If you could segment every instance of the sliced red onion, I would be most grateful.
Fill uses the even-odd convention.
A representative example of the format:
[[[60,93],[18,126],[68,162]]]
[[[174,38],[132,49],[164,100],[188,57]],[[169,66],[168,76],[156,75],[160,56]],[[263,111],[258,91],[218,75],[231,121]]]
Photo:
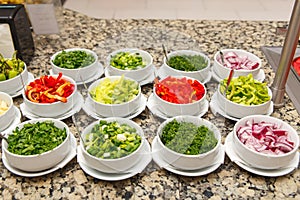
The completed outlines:
[[[251,122],[250,120],[245,122],[245,125],[238,128],[237,133],[236,133],[240,141],[244,144],[249,148],[253,150],[264,154],[273,155],[278,155],[286,153],[292,151],[294,147],[294,142],[288,140],[288,132],[280,127],[278,124],[267,122],[262,122],[256,123],[252,120]]]
[[[259,65],[259,63],[257,62],[252,61],[247,57],[249,56],[240,56],[234,52],[231,51],[229,52],[224,53],[224,61],[223,66],[227,67],[231,69],[233,68],[236,70],[242,69],[245,70],[252,70],[256,69]],[[222,63],[221,57],[220,55],[217,59],[218,63]]]

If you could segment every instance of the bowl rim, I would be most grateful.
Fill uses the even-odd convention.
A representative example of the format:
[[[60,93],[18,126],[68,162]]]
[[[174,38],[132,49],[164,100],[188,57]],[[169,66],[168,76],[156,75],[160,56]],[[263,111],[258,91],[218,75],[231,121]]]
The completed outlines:
[[[125,118],[117,117],[110,117],[101,119],[95,121],[90,124],[80,133],[82,138],[84,136],[83,133],[87,131],[89,129],[91,129],[102,120],[104,120],[110,122],[115,121],[125,123],[128,125],[130,125],[132,128],[131,124],[133,124],[135,127],[137,134],[140,135],[141,139],[141,142],[138,148],[133,152],[125,156],[118,158],[110,158],[106,159],[97,157],[92,155],[86,151],[86,149],[82,146],[84,145],[82,139],[80,139],[80,146],[84,154],[85,154],[94,159],[98,161],[105,162],[112,162],[121,161],[126,159],[132,156],[138,152],[141,148],[143,148],[145,137],[143,129],[135,122],[133,120]],[[132,123],[130,124],[127,123]]]
[[[282,120],[275,117],[270,116],[266,115],[249,115],[247,116],[242,118],[236,122],[233,128],[233,140],[239,143],[239,145],[246,149],[252,153],[256,155],[261,156],[268,158],[279,158],[288,156],[295,153],[297,150],[298,152],[299,144],[300,140],[299,139],[297,131],[290,125],[286,122]],[[292,151],[283,154],[277,155],[271,155],[258,152],[253,150],[249,148],[241,142],[237,136],[237,135],[236,131],[238,127],[244,120],[259,119],[258,121],[262,121],[261,119],[262,118],[267,120],[263,120],[263,121],[267,121],[268,119],[268,122],[272,121],[278,124],[285,125],[285,126],[290,128],[291,131],[288,131],[288,134],[292,134],[298,136],[296,137],[296,141],[295,143]]]
[[[13,105],[14,107],[13,99],[8,93],[0,91],[0,100],[1,100],[5,101],[1,98],[2,95],[7,97],[9,100],[9,105],[7,110],[2,114],[0,114],[0,118],[5,116],[6,113],[11,109],[12,109]]]
[[[70,133],[71,135],[69,128],[63,121],[51,118],[41,118],[37,119],[34,119],[28,120],[16,125],[15,128],[6,134],[9,135],[14,131],[16,127],[22,127],[26,124],[30,123],[34,123],[48,121],[53,121],[54,123],[58,123],[62,125],[66,130],[66,135],[67,135],[64,141],[54,148],[40,154],[30,155],[23,155],[15,154],[7,150],[8,143],[6,141],[2,140],[2,148],[4,151],[6,153],[11,156],[13,156],[19,158],[34,158],[46,155],[51,153],[59,148],[64,145],[65,145],[65,143],[69,141]],[[6,142],[6,145],[5,144]]]
[[[115,107],[123,106],[137,100],[137,99],[141,97],[142,93],[141,88],[141,86],[139,82],[131,78],[124,76],[124,79],[127,79],[133,81],[138,84],[139,93],[132,99],[129,101],[118,104],[106,104],[99,102],[98,102],[91,97],[90,91],[96,87],[101,82],[106,79],[111,79],[109,80],[120,78],[123,76],[107,76],[105,77],[104,77],[95,81],[89,86],[88,91],[88,98],[92,100],[92,102],[96,103],[97,104],[102,106]]]
[[[63,102],[58,101],[51,103],[38,103],[30,101],[25,93],[25,90],[23,90],[22,93],[23,99],[24,101],[34,105],[39,105],[37,106],[46,105],[44,106],[51,105],[60,104]],[[74,86],[74,89],[71,95],[68,96],[67,99],[69,102],[69,99],[73,97],[76,94],[77,90],[77,85],[75,81],[71,77],[64,75],[62,75],[61,79],[66,79],[71,82]],[[37,78],[36,78],[28,83],[27,85],[26,83],[26,87],[31,83],[41,78],[41,76]],[[55,75],[46,75],[49,76],[56,77],[60,76],[57,74],[53,74]]]
[[[193,80],[199,82],[203,87],[205,92],[203,96],[198,100],[194,102],[190,103],[182,104],[178,104],[170,102],[169,102],[163,99],[157,95],[156,90],[155,83],[153,86],[153,93],[155,97],[168,104],[176,106],[187,106],[197,104],[205,99],[206,99],[207,91],[206,86],[205,88],[205,84],[204,84],[200,81],[194,78],[186,76],[170,76],[172,75],[168,76],[160,80],[163,80],[169,77],[173,77],[178,79],[181,78],[185,78]]]
[[[243,49],[233,48],[229,49],[224,49],[220,50],[224,53],[225,52],[232,51],[238,53],[238,52],[247,54],[252,56],[252,57],[256,58],[256,62],[258,62],[259,66],[257,68],[248,70],[249,69],[236,69],[236,71],[241,72],[249,73],[250,72],[254,72],[260,70],[262,66],[262,61],[258,56],[253,53],[250,52]],[[214,55],[214,63],[218,64],[218,66],[229,71],[232,69],[227,67],[226,67],[219,62],[218,63],[217,56],[220,54],[218,50]]]
[[[0,85],[2,83],[4,83],[12,82],[19,78],[19,76],[22,76],[23,78],[24,74],[28,74],[28,71],[26,63],[23,61],[24,63],[24,68],[22,72],[16,76],[10,79],[4,80],[5,81],[0,81]]]
[[[203,118],[200,118],[196,116],[184,115],[181,115],[170,118],[169,118],[162,123],[158,128],[156,133],[157,137],[157,140],[161,145],[164,149],[173,154],[179,157],[190,158],[197,158],[204,157],[211,154],[219,148],[221,144],[221,133],[217,127],[211,122]],[[171,149],[164,145],[162,141],[161,142],[160,134],[165,125],[173,120],[176,119],[180,119],[180,121],[185,121],[183,120],[188,119],[188,123],[190,119],[193,119],[198,121],[201,122],[201,126],[203,122],[209,124],[209,130],[213,131],[214,134],[218,142],[214,148],[204,153],[195,155],[190,155],[179,153]],[[195,124],[194,122],[191,123]],[[217,138],[216,136],[217,134]]]
[[[201,72],[205,71],[209,69],[211,65],[211,62],[208,56],[205,54],[199,51],[190,50],[186,50],[182,49],[184,50],[179,50],[173,51],[167,54],[168,58],[170,59],[174,54],[179,55],[187,55],[188,51],[189,52],[195,55],[199,55],[203,57],[208,62],[206,67],[200,70],[192,71],[186,71],[178,70],[174,68],[173,68],[167,64],[165,56],[162,63],[168,68],[175,71],[175,72],[187,74],[187,75]]]
[[[106,64],[108,68],[112,68],[120,73],[124,73],[137,72],[143,71],[148,68],[150,68],[153,64],[153,59],[152,55],[148,52],[144,50],[137,48],[124,48],[122,49],[116,50],[112,52],[107,56],[106,60]],[[112,57],[113,56],[118,53],[121,52],[127,52],[129,51],[134,51],[141,52],[148,56],[150,58],[150,62],[146,64],[146,66],[142,68],[131,70],[125,69],[127,70],[119,69],[117,68],[111,65],[110,66],[110,61]]]
[[[220,88],[220,82],[218,85],[217,91],[219,96],[221,96],[221,98],[227,102],[228,102],[234,105],[239,106],[246,108],[254,108],[262,106],[268,104],[272,101],[272,90],[267,86],[269,97],[270,95],[270,99],[267,101],[261,104],[255,105],[245,105],[239,104],[228,99],[224,97],[225,96],[221,93]]]
[[[52,55],[50,59],[50,62],[52,66],[53,67],[59,70],[68,71],[81,71],[79,70],[90,68],[94,66],[98,61],[98,55],[93,51],[89,49],[83,48],[79,48],[75,47],[77,48],[70,48],[59,51]],[[65,68],[58,66],[53,63],[53,61],[57,55],[63,52],[64,51],[68,52],[75,51],[83,51],[87,52],[92,55],[95,59],[95,61],[89,65],[82,67],[74,69]]]

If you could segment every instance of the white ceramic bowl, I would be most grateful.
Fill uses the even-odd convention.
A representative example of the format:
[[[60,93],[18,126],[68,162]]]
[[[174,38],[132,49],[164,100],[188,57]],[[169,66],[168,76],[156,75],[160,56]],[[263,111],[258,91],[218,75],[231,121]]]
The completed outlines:
[[[87,66],[81,68],[73,69],[69,69],[60,67],[54,64],[53,61],[57,55],[61,53],[63,51],[60,51],[54,54],[50,59],[50,61],[52,68],[54,74],[59,74],[57,73],[61,72],[65,75],[70,77],[76,81],[77,82],[87,81],[88,79],[92,77],[98,72],[97,68],[101,66],[98,63],[98,57],[96,53],[95,52],[88,49],[80,48],[72,48],[70,49],[63,50],[67,52],[74,51],[83,51],[87,53],[88,54],[92,54],[95,59],[95,61],[91,64]]]
[[[110,76],[120,76],[124,74],[125,76],[135,80],[139,82],[143,80],[150,75],[153,71],[153,59],[151,55],[147,52],[139,49],[131,48],[124,48],[126,49],[122,49],[115,51],[108,55],[107,59],[106,60],[106,65],[108,72]],[[111,58],[119,52],[123,52],[138,53],[142,56],[143,60],[146,64],[146,66],[142,68],[134,70],[124,70],[116,68],[110,65],[110,62]]]
[[[74,85],[74,89],[73,93],[69,96],[67,98],[67,102],[64,103],[59,101],[52,103],[36,103],[29,100],[25,94],[25,92],[22,93],[24,102],[28,110],[32,113],[38,116],[43,117],[56,117],[65,113],[70,110],[73,106],[76,99],[77,86],[74,80],[71,78],[67,76],[63,75],[62,78],[70,82]],[[48,75],[56,78],[59,75]]]
[[[134,166],[137,162],[139,162],[141,158],[143,155],[141,152],[145,141],[144,134],[143,130],[142,129],[138,124],[131,120],[126,118],[113,117],[109,118],[102,119],[108,122],[110,122],[117,121],[117,122],[122,124],[126,124],[136,129],[137,133],[141,136],[141,143],[140,145],[135,151],[128,155],[124,157],[113,159],[105,159],[99,158],[88,153],[84,147],[84,144],[82,140],[80,140],[80,144],[86,164],[92,168],[93,168],[102,172],[109,173],[124,173],[129,172],[130,168]],[[90,133],[94,126],[99,123],[99,121],[95,121],[84,129],[82,133],[82,138],[86,138],[85,137],[86,134]]]
[[[242,159],[251,166],[262,169],[277,169],[285,167],[291,162],[296,155],[299,145],[299,137],[297,131],[287,123],[277,118],[269,116],[263,115],[252,115],[243,118],[238,121],[235,125],[233,131],[233,142],[235,151],[239,156]],[[254,122],[254,123],[263,121],[268,122],[275,123],[279,125],[280,129],[286,130],[288,133],[288,139],[293,142],[294,142],[294,146],[293,150],[287,153],[279,155],[269,155],[253,150],[249,148],[241,142],[236,133],[239,128],[245,126],[246,121]]]
[[[207,62],[207,67],[197,71],[186,71],[178,70],[173,68],[168,65],[165,56],[164,59],[164,73],[168,75],[175,76],[185,76],[193,78],[198,80],[201,82],[207,81],[210,71],[210,61],[209,57],[202,53],[196,51],[188,50],[177,50],[179,51],[174,51],[170,53],[167,55],[169,59],[174,56],[182,55],[186,55],[190,56],[199,55],[203,57]]]
[[[233,76],[236,77],[241,76],[245,76],[249,74],[250,73],[252,73],[253,77],[256,77],[260,70],[262,65],[261,59],[255,55],[247,51],[239,49],[224,49],[220,51],[222,51],[224,55],[225,54],[228,52],[234,52],[239,56],[247,56],[248,58],[249,59],[254,62],[256,62],[260,65],[258,67],[252,70],[246,70],[238,69],[240,70],[235,70]],[[227,78],[231,70],[230,68],[226,67],[223,66],[218,60],[218,59],[220,56],[220,52],[218,51],[214,56],[214,62],[213,69],[216,74],[220,79],[224,79]]]
[[[213,124],[207,120],[198,117],[192,116],[178,116],[173,118],[169,118],[160,125],[157,131],[158,147],[158,152],[167,163],[179,169],[188,170],[195,170],[207,167],[215,163],[220,148],[221,142],[221,134],[217,127]],[[214,132],[214,136],[218,141],[215,147],[211,150],[205,153],[197,155],[188,155],[176,152],[165,146],[161,140],[162,130],[171,120],[175,119],[179,122],[191,122],[198,126],[204,125]]]
[[[6,112],[1,115],[0,116],[0,131],[2,131],[6,129],[11,124],[15,117],[15,111],[13,106],[14,106],[12,97],[8,94],[4,92],[0,92],[0,100],[4,101],[7,104],[8,108]]]
[[[0,81],[0,91],[4,92],[10,95],[14,95],[15,93],[19,91],[23,88],[23,84],[26,84],[28,80],[28,72],[26,64],[24,62],[24,69],[21,73],[21,74],[15,77],[4,81]],[[23,79],[23,83],[22,81]]]
[[[110,77],[105,77],[94,82],[90,85],[88,89],[89,93],[88,97],[92,107],[98,115],[105,117],[123,117],[127,116],[132,113],[139,108],[141,101],[141,88],[137,81],[127,77],[123,78],[129,80],[136,82],[138,84],[138,88],[139,92],[136,97],[127,102],[126,102],[119,104],[107,104],[99,102],[98,102],[91,97],[90,92],[97,86],[106,79],[110,79],[112,81],[118,80],[122,77],[120,76],[108,76]]]
[[[66,139],[58,146],[51,150],[37,155],[19,155],[12,153],[8,151],[8,145],[6,141],[2,139],[2,149],[9,164],[13,167],[24,171],[33,172],[45,170],[51,168],[56,165],[63,160],[68,153],[70,149],[70,134],[68,126],[63,122],[55,119],[41,118],[42,119],[29,120],[15,126],[20,129],[26,124],[31,123],[33,124],[38,122],[42,122],[46,120],[50,120],[54,122],[55,126],[61,129],[65,128],[67,135]],[[12,134],[12,130],[11,132],[7,134]]]
[[[271,104],[272,98],[272,92],[269,87],[268,89],[268,93],[270,97],[270,100],[262,104],[256,105],[251,105],[249,106],[236,103],[227,99],[220,91],[220,83],[218,86],[217,95],[218,103],[222,110],[227,114],[233,117],[240,118],[250,115],[266,114],[269,112]]]
[[[168,116],[173,117],[180,115],[195,115],[204,109],[206,98],[207,91],[205,85],[200,82],[198,80],[188,77],[186,77],[185,78],[198,81],[204,88],[205,92],[202,98],[199,100],[192,103],[182,104],[178,104],[169,102],[163,99],[157,95],[155,86],[154,85],[153,91],[154,99],[156,104],[155,107],[161,112]],[[184,76],[174,76],[172,77],[180,79],[185,77]]]

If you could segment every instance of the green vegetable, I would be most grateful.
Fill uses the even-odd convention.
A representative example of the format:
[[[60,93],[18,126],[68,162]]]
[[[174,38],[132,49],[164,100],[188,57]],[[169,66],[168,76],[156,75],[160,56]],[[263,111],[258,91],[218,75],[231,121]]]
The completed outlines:
[[[81,68],[90,65],[95,62],[95,59],[93,55],[81,50],[76,50],[72,51],[67,51],[69,52],[63,51],[56,56],[52,62],[57,66],[62,68],[73,69]]]
[[[0,81],[4,81],[15,77],[21,73],[24,69],[25,63],[21,60],[16,57],[16,52],[15,51],[11,58],[4,58],[2,54],[0,54]]]
[[[122,75],[121,78],[113,81],[109,78],[104,79],[103,81],[99,83],[99,85],[92,89],[90,93],[91,96],[95,101],[106,104],[119,104],[127,102],[131,100],[137,96],[139,92],[139,88],[138,83],[132,80],[126,79]]]
[[[178,70],[185,71],[196,71],[201,70],[207,67],[208,66],[208,62],[203,56],[199,55],[192,55],[194,56],[188,55],[176,55],[178,56],[173,56],[169,58],[169,60],[167,64],[171,67]]]
[[[118,121],[108,122],[104,120],[100,120],[99,124],[97,124],[92,128],[91,133],[86,134],[84,143],[87,151],[90,154],[97,157],[107,159],[111,159],[120,158],[128,155],[135,151],[139,147],[141,143],[141,137],[137,134],[136,129],[126,124],[120,124]]]
[[[111,57],[110,64],[112,66],[118,69],[127,70],[134,70],[142,68],[146,66],[146,64],[143,60],[142,55],[141,57],[139,53],[121,52],[120,52],[115,55]]]
[[[161,136],[161,140],[165,146],[174,151],[183,154],[192,155],[196,155],[204,153],[209,151],[215,147],[218,141],[215,137],[213,132],[208,128],[204,125],[198,126],[190,122],[179,122],[175,119],[170,122],[163,128]]]
[[[65,140],[67,136],[66,129],[61,129],[55,126],[53,121],[45,121],[43,122],[39,122],[31,124],[31,123],[26,124],[20,129],[17,127],[13,132],[13,133],[8,136],[8,151],[15,154],[24,155],[34,155],[43,153],[51,150],[58,146]]]
[[[270,98],[266,84],[258,81],[253,78],[252,74],[250,74],[246,76],[240,76],[236,78],[232,78],[231,82],[230,83],[226,92],[226,98],[236,103],[244,105],[257,105],[262,104],[270,100]],[[227,79],[225,79],[221,81],[220,90],[222,94],[225,90],[227,82]]]

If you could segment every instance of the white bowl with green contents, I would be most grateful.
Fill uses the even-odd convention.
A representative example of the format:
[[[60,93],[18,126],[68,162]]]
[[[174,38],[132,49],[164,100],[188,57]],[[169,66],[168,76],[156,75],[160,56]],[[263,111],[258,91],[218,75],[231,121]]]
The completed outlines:
[[[85,164],[90,167],[104,173],[126,173],[130,172],[130,168],[134,166],[140,160],[143,155],[141,152],[145,141],[144,134],[143,130],[138,124],[131,120],[124,118],[113,117],[109,118],[101,119],[94,122],[85,128],[81,134],[81,138],[84,138],[80,142],[80,148],[81,148]]]
[[[124,75],[139,82],[143,80],[148,77],[152,72],[153,74],[153,59],[151,55],[147,52],[143,50],[134,48],[124,48],[126,49],[121,49],[113,52],[109,54],[106,60],[106,64],[107,70],[110,76],[119,76]]]
[[[98,71],[97,68],[101,67],[98,63],[98,58],[97,54],[93,51],[88,49],[82,48],[69,48],[71,49],[66,49],[58,52],[53,55],[50,59],[51,67],[52,65],[52,70],[54,74],[59,74],[57,73],[61,72],[65,75],[70,77],[76,81],[77,82],[83,82],[94,76]]]
[[[224,95],[225,85],[227,79],[222,80],[218,87],[217,91],[218,103],[220,107],[223,111],[229,115],[237,118],[241,118],[249,115],[262,114],[267,114],[270,109],[272,97],[272,92],[269,87],[266,86],[266,84],[253,79],[252,74],[246,76],[233,77],[230,83],[227,91],[226,96]]]
[[[164,56],[164,62],[163,66],[164,74],[166,74],[172,76],[185,76],[193,78],[200,81],[201,83],[206,82],[209,77],[210,69],[210,60],[208,56],[203,53],[195,51],[189,50],[180,50],[171,52],[167,55],[168,58],[168,62]]]
[[[68,126],[63,122],[55,119],[45,118],[39,118],[41,119],[29,120],[17,125],[12,131],[8,133],[8,143],[4,140],[2,140],[2,150],[9,164],[13,167],[24,171],[31,172],[35,172],[44,170],[49,169],[57,164],[63,160],[68,153],[70,149],[70,134]]]
[[[203,168],[210,166],[215,163],[218,158],[218,154],[221,146],[221,134],[217,127],[213,124],[207,120],[194,116],[185,116],[184,115],[171,118],[169,118],[160,125],[157,131],[157,143],[158,147],[157,150],[160,155],[167,163],[176,168],[184,170],[195,170]]]
[[[141,93],[141,86],[137,81],[127,77],[123,76],[108,76],[110,77],[105,77],[96,81],[89,86],[88,91],[89,91],[88,100],[90,103],[96,114],[105,117],[125,117],[137,110],[140,106],[142,94]]]

